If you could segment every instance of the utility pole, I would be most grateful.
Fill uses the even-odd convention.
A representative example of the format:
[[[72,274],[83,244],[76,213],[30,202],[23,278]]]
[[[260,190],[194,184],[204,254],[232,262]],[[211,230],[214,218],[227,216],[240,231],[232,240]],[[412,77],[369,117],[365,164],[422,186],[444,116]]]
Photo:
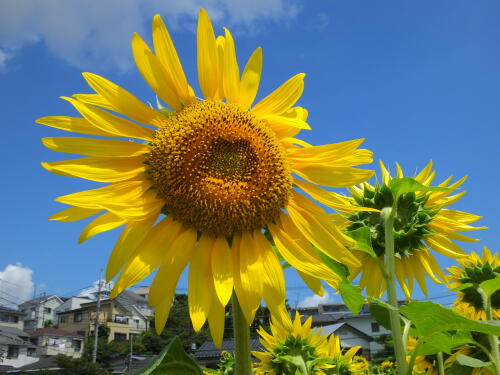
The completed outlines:
[[[130,372],[131,370],[132,364],[133,346],[133,335],[132,335],[129,330],[130,348],[129,357],[128,359],[127,372]]]
[[[99,280],[97,296],[96,314],[95,319],[94,340],[94,344],[92,356],[92,362],[95,363],[97,358],[98,337],[99,321],[100,308],[101,300],[101,294],[102,274],[102,270],[101,268],[99,275]]]

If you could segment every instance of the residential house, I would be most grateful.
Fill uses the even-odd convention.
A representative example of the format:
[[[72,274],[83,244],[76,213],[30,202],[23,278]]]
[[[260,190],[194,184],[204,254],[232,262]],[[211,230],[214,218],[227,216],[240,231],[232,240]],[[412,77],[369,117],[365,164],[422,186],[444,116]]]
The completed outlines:
[[[57,295],[53,295],[35,298],[27,301],[19,305],[19,309],[26,314],[24,321],[24,331],[32,331],[40,328],[44,328],[47,322],[51,322],[51,324],[56,325],[57,323],[57,317],[55,310],[64,303]]]
[[[72,310],[79,308],[80,308],[83,303],[93,302],[92,301],[94,300],[88,297],[70,297],[68,298],[62,298],[63,302],[61,305],[54,309],[56,315],[61,312]]]
[[[11,309],[6,307],[0,307],[0,353],[3,358],[2,366],[10,366],[15,368],[37,361],[36,350],[34,346],[29,340],[29,334],[22,331],[24,313],[20,311]]]
[[[221,348],[217,348],[214,344],[212,340],[207,340],[194,352],[194,356],[201,367],[216,369],[221,356],[221,351],[226,351],[234,354],[235,343],[233,339],[225,339],[222,343]],[[251,337],[250,340],[250,351],[265,351],[258,338]],[[251,360],[255,360],[254,356]]]
[[[99,317],[99,323],[107,327],[109,331],[108,340],[111,341],[129,340],[132,335],[137,335],[149,329],[149,322],[150,316],[144,315],[151,310],[143,306],[137,305],[138,302],[143,303],[143,299],[138,301],[132,299],[127,295],[112,300],[106,299],[101,301]],[[70,332],[74,332],[83,335],[87,338],[93,336],[96,313],[97,301],[82,303],[79,308],[71,310],[60,312],[58,322],[58,328]],[[135,294],[131,297],[143,298]]]
[[[344,345],[350,347],[360,345],[363,347],[363,355],[369,359],[378,352],[383,351],[385,347],[381,344],[377,343],[374,339],[378,336],[391,333],[382,326],[380,326],[370,313],[368,305],[364,305],[361,311],[358,315],[354,315],[344,304],[321,304],[315,307],[298,308],[299,313],[304,316],[304,320],[311,315],[313,327],[321,327],[324,333],[335,332],[340,338]],[[347,325],[340,326],[342,323],[346,323]]]
[[[84,336],[79,334],[69,332],[59,329],[51,327],[43,328],[32,331],[30,341],[37,346],[37,355],[40,357],[54,356],[55,355],[62,354],[74,358],[80,358],[83,352],[84,340]]]

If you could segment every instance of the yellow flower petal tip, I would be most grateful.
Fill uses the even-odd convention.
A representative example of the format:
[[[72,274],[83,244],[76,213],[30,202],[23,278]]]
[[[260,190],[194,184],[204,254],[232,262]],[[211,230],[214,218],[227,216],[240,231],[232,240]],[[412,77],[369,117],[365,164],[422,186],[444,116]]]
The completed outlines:
[[[241,75],[231,32],[225,28],[225,37],[216,35],[206,11],[201,8],[197,30],[197,71],[203,99],[198,98],[188,81],[172,40],[160,15],[153,16],[152,48],[136,32],[132,36],[132,52],[137,68],[156,96],[172,109],[168,117],[144,103],[131,93],[105,78],[89,72],[81,74],[95,93],[61,97],[73,105],[82,117],[56,116],[37,119],[37,123],[84,135],[121,139],[53,137],[41,141],[53,151],[82,154],[82,158],[41,164],[44,168],[54,173],[105,183],[104,187],[67,195],[56,200],[71,207],[51,216],[51,220],[72,221],[94,217],[81,233],[79,243],[98,234],[122,226],[121,234],[110,256],[107,272],[107,279],[119,275],[112,297],[159,269],[150,290],[150,303],[156,307],[157,328],[160,332],[167,320],[178,280],[185,268],[195,269],[188,279],[189,308],[194,327],[198,330],[207,320],[216,343],[224,329],[224,310],[233,291],[239,298],[245,318],[251,323],[262,298],[278,320],[284,321],[281,305],[285,302],[285,282],[282,268],[271,242],[275,242],[280,253],[316,291],[322,288],[313,278],[335,285],[339,278],[322,260],[320,253],[339,261],[359,264],[346,247],[352,243],[324,210],[294,187],[302,180],[318,197],[337,202],[325,187],[345,187],[365,181],[374,173],[354,167],[372,162],[369,150],[358,149],[359,141],[313,147],[297,137],[302,129],[310,129],[307,110],[296,105],[304,90],[304,73],[296,74],[254,105],[260,82],[262,69],[262,50],[259,46],[250,57]]]

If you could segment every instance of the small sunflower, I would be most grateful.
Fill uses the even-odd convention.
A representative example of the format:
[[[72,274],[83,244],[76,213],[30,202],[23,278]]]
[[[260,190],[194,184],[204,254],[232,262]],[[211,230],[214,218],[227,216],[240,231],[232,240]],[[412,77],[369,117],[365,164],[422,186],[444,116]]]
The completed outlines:
[[[451,184],[451,176],[437,186],[449,188],[445,191],[406,193],[399,198],[394,224],[395,230],[395,270],[398,281],[407,298],[411,297],[415,278],[423,292],[427,295],[425,275],[438,284],[446,282],[445,276],[430,250],[455,259],[460,259],[468,256],[453,240],[471,242],[479,241],[455,232],[483,229],[487,227],[474,227],[469,225],[482,217],[464,212],[443,208],[454,203],[464,195],[465,191],[450,196],[465,180],[466,176]],[[380,209],[393,206],[393,195],[389,185],[392,177],[381,161],[382,182],[374,185],[367,183],[349,189],[353,197],[337,196],[338,200],[343,200],[342,204],[375,209],[342,214],[332,214],[333,219],[348,233],[362,227],[370,228],[372,248],[383,264],[385,249],[385,234]],[[360,286],[366,288],[368,295],[381,296],[386,288],[384,279],[376,260],[365,252],[359,251],[354,248],[353,253],[361,262],[362,266],[351,267],[351,277],[354,278],[361,273]],[[435,176],[431,162],[413,178],[424,185],[429,187]],[[401,167],[396,164],[398,178],[404,177]]]
[[[161,331],[167,319],[178,278],[189,264],[188,286],[189,312],[196,332],[208,320],[215,343],[221,344],[224,323],[224,308],[235,291],[247,321],[251,323],[262,298],[275,316],[285,300],[284,276],[278,258],[262,230],[268,231],[281,255],[302,274],[320,277],[334,286],[339,278],[322,261],[316,250],[342,263],[359,266],[359,260],[345,248],[354,242],[332,224],[326,212],[295,189],[296,180],[319,191],[326,191],[316,185],[339,187],[360,183],[372,176],[373,171],[351,167],[372,162],[372,151],[357,148],[363,139],[313,147],[295,137],[301,129],[311,129],[307,123],[307,110],[295,104],[303,92],[305,74],[297,74],[254,105],[261,77],[262,51],[257,47],[240,75],[232,34],[225,28],[225,35],[216,37],[208,15],[201,9],[197,29],[197,55],[199,83],[204,99],[198,99],[187,80],[172,40],[160,16],[154,16],[152,31],[154,51],[135,33],[132,38],[132,51],[138,69],[145,80],[167,107],[155,110],[116,84],[95,74],[83,73],[84,78],[96,93],[65,97],[83,117],[54,116],[37,119],[38,123],[63,130],[100,137],[121,137],[125,140],[79,137],[51,137],[43,139],[43,144],[54,151],[85,155],[77,159],[43,163],[43,167],[54,173],[108,184],[103,187],[62,196],[55,200],[70,206],[49,219],[68,222],[99,215],[85,227],[79,239],[80,243],[99,233],[124,226],[108,262],[107,280],[120,273],[112,293],[113,297],[159,268],[150,290],[149,301],[156,309],[156,330]]]
[[[438,357],[434,355],[430,356],[424,355],[417,355],[415,361],[413,371],[415,374],[438,375],[438,371],[436,362]],[[409,337],[407,345],[408,354],[406,359],[408,364],[411,357],[411,354],[416,347],[417,341],[414,337]]]
[[[498,257],[498,253],[492,254],[486,246],[483,249],[482,257],[478,256],[475,252],[472,252],[469,257],[457,260],[461,266],[453,266],[447,269],[450,273],[448,279],[451,283],[451,287],[458,287],[464,284],[472,283],[473,286],[458,291],[458,296],[454,303],[454,308],[460,313],[470,319],[477,320],[487,320],[486,313],[483,306],[482,298],[477,290],[477,286],[482,282],[500,277],[500,261]],[[496,291],[491,297],[492,313],[493,318],[500,318],[500,291]]]
[[[294,321],[285,325],[274,322],[270,323],[271,334],[260,327],[258,331],[261,343],[268,352],[252,352],[252,354],[261,361],[253,365],[257,375],[281,375],[296,374],[296,370],[302,371],[296,362],[289,361],[290,357],[300,358],[309,375],[328,375],[332,373],[345,375],[350,374],[365,368],[366,362],[352,360],[361,347],[359,346],[351,348],[344,353],[340,346],[340,338],[331,334],[330,336],[321,334],[321,330],[311,328],[312,322],[312,316],[305,320],[304,324],[301,323],[301,317],[297,311]]]
[[[386,360],[387,361],[383,361],[379,366],[379,367],[383,374],[391,374],[395,373],[396,367],[394,362]]]

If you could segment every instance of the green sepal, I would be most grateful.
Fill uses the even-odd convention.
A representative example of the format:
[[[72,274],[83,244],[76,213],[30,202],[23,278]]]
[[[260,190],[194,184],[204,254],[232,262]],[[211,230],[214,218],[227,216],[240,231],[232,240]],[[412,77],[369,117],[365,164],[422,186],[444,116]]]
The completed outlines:
[[[370,228],[365,226],[351,231],[346,232],[350,237],[356,241],[355,249],[361,251],[368,253],[372,258],[376,258],[377,256],[374,250],[373,250],[371,238],[371,233]]]
[[[500,278],[497,277],[497,278],[484,281],[479,286],[484,292],[488,298],[492,298],[491,297],[496,291],[500,290]]]
[[[441,187],[432,187],[426,186],[422,184],[413,178],[409,177],[405,177],[401,178],[395,178],[391,179],[389,183],[389,187],[392,192],[393,196],[396,201],[400,196],[405,193],[424,192],[442,192],[450,190],[449,188]]]

